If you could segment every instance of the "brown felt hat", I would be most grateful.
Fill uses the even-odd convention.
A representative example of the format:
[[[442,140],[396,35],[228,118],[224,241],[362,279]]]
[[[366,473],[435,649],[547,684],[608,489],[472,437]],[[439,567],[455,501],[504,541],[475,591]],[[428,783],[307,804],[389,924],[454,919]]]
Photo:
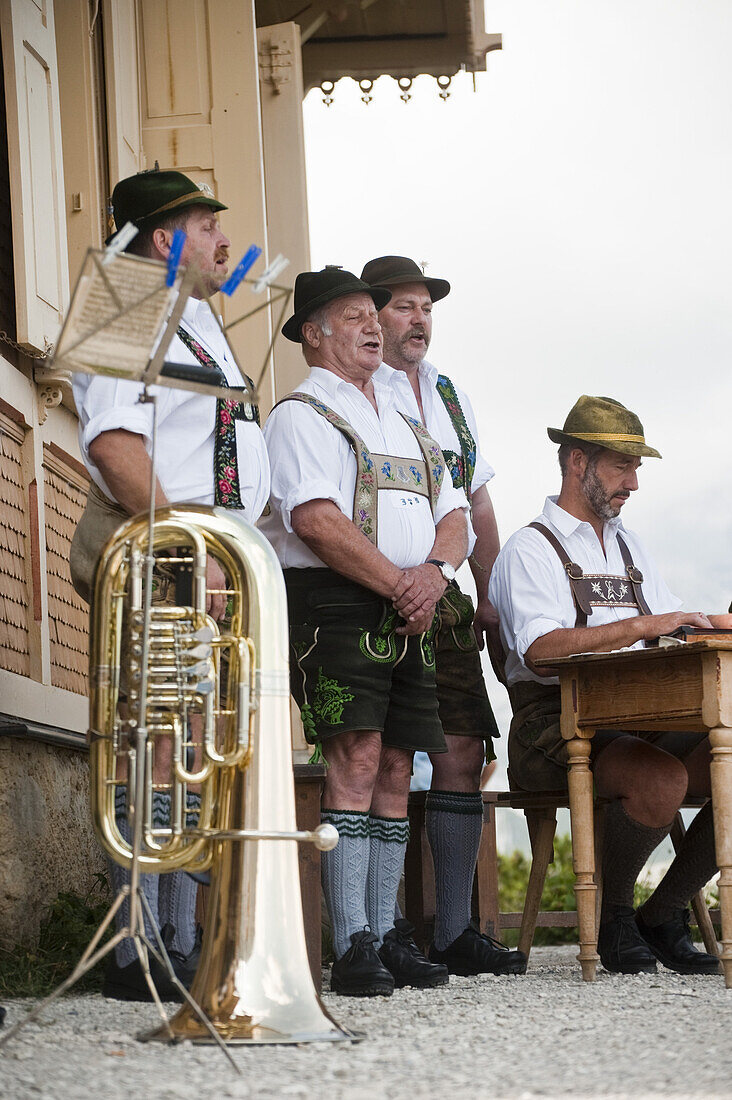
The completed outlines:
[[[451,287],[446,279],[427,277],[417,263],[408,257],[400,256],[381,256],[366,263],[360,277],[372,286],[391,287],[404,284],[425,283],[433,303],[449,295]]]
[[[614,399],[582,395],[570,411],[562,429],[547,428],[548,437],[557,444],[571,443],[578,441],[595,443],[611,450],[629,455],[662,458],[658,451],[646,444],[643,426],[638,416]]]
[[[301,327],[314,312],[329,302],[352,294],[365,293],[371,297],[377,309],[381,309],[391,299],[391,293],[387,290],[373,287],[349,271],[330,265],[317,272],[303,272],[296,277],[294,292],[294,312],[280,331],[287,339],[299,343],[301,339]]]
[[[216,199],[208,189],[203,189],[179,171],[153,169],[121,180],[115,186],[111,200],[116,231],[120,230],[129,221],[139,227],[156,217],[164,217],[194,205],[205,205],[216,211],[228,209],[225,205]]]

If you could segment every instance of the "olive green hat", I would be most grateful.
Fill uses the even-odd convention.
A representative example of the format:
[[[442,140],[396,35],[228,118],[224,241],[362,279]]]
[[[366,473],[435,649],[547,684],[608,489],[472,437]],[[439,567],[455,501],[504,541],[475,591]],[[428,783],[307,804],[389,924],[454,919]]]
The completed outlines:
[[[194,205],[205,205],[216,211],[228,209],[225,205],[216,199],[207,187],[197,185],[185,175],[177,171],[152,169],[121,180],[115,186],[111,200],[112,210],[117,232],[129,221],[139,227],[153,218],[167,216]]]
[[[660,453],[646,444],[643,426],[638,417],[619,402],[611,398],[582,395],[570,411],[562,429],[547,428],[548,437],[555,443],[562,444],[580,441],[598,444],[611,450],[630,455],[661,458]]]

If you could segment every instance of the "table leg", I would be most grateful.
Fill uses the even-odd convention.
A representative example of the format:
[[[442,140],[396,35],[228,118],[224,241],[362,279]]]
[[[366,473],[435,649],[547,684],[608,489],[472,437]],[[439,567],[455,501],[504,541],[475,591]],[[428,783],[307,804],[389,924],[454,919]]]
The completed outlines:
[[[714,824],[716,858],[720,873],[719,888],[721,919],[721,938],[722,948],[721,959],[727,988],[732,988],[732,796],[732,728],[718,727],[711,730],[709,735],[712,757],[710,768]]]
[[[593,825],[593,780],[590,764],[591,739],[583,737],[568,741],[569,767],[568,779],[575,889],[580,948],[578,959],[581,965],[583,981],[595,981],[598,958],[596,951],[597,939],[595,912],[596,885],[594,876],[595,864]]]

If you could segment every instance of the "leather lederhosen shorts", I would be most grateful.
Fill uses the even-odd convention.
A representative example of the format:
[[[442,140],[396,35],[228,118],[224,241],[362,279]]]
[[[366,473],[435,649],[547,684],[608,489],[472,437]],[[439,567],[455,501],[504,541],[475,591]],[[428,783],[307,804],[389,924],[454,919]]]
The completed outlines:
[[[529,791],[566,789],[567,785],[568,760],[567,743],[562,736],[560,725],[561,704],[560,689],[557,685],[544,685],[531,681],[521,681],[508,687],[513,716],[509,733],[508,751],[510,786]],[[630,735],[637,736],[681,760],[688,756],[707,736],[707,732],[661,731],[637,733],[631,731],[599,729],[592,738],[591,761],[615,739]]]
[[[443,752],[447,749],[438,713],[433,630],[421,636],[397,636],[396,629],[402,621],[389,600],[327,568],[284,569],[290,625],[290,672],[292,693],[300,708],[306,737],[313,745],[346,731],[381,731],[383,744],[409,751]]]
[[[473,622],[475,611],[471,598],[460,590],[454,580],[448,586],[437,607],[438,621],[435,644],[436,654],[436,674],[439,714],[445,734],[479,738],[486,742],[488,759],[495,757],[490,743],[492,738],[500,736],[487,693]]]

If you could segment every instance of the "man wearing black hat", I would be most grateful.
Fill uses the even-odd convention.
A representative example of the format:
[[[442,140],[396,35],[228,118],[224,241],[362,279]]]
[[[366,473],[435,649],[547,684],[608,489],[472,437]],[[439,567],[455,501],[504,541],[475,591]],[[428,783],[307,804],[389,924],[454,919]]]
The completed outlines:
[[[639,417],[613,399],[582,396],[569,413],[563,429],[548,429],[549,438],[558,443],[562,483],[559,496],[547,498],[541,516],[512,536],[497,558],[488,591],[499,612],[508,686],[514,715],[509,735],[509,766],[512,783],[527,791],[567,787],[567,753],[560,729],[559,682],[541,664],[548,658],[581,652],[636,648],[683,625],[732,629],[732,615],[709,616],[679,611],[681,601],[670,592],[637,536],[625,529],[618,516],[626,500],[638,487],[637,471],[643,457],[661,457],[646,441]],[[637,913],[632,910],[634,885],[649,855],[665,837],[687,792],[696,797],[710,796],[709,747],[707,734],[673,733],[636,735],[599,730],[591,746],[596,793],[607,799],[602,857],[603,895],[598,950],[605,969],[623,973],[653,972],[657,961],[680,973],[709,973],[718,970],[718,958],[697,951],[689,940],[687,903],[716,873],[711,801],[698,813],[665,877]]]
[[[179,327],[165,357],[172,362],[197,364],[220,369],[230,386],[243,386],[242,376],[206,298],[217,291],[227,273],[229,242],[218,224],[218,212],[227,208],[206,188],[200,188],[180,172],[155,170],[126,178],[115,185],[112,200],[117,230],[130,221],[139,231],[126,250],[165,263],[176,228],[187,233],[180,264],[195,265],[200,278],[195,292],[186,304]],[[266,504],[269,491],[269,463],[255,408],[185,390],[156,387],[158,412],[156,505],[179,502],[232,507],[245,519],[255,524]],[[88,501],[71,548],[71,573],[78,591],[88,600],[96,561],[107,538],[126,516],[148,510],[150,501],[152,406],[138,404],[139,384],[98,375],[77,374],[72,382],[79,419],[80,448],[92,478]],[[168,875],[142,875],[141,881],[151,907],[167,934],[169,953],[181,979],[190,983],[198,954],[195,921],[196,882],[182,872]],[[132,940],[124,940],[111,957],[104,988],[107,996],[145,1001],[150,997]],[[216,620],[224,616],[226,597],[219,591],[209,592],[207,609]],[[156,791],[153,811],[162,825],[169,819],[170,796]],[[227,587],[218,563],[209,560],[207,586],[214,591]],[[114,863],[110,866],[116,889],[129,880],[129,873]],[[120,830],[127,835],[126,807],[122,796],[116,806]],[[173,996],[176,990],[156,971],[156,982],[162,995]],[[126,906],[117,911],[119,928],[127,922]]]
[[[435,934],[429,958],[445,963],[450,971],[461,975],[522,973],[527,965],[524,955],[481,934],[471,925],[471,906],[474,875],[482,829],[481,769],[489,746],[488,760],[495,758],[490,739],[499,734],[485,688],[479,652],[484,634],[494,648],[498,641],[497,614],[487,598],[488,580],[499,546],[497,524],[486,484],[495,474],[481,453],[473,410],[467,395],[426,360],[432,329],[432,306],[450,293],[449,281],[427,276],[413,260],[402,256],[382,256],[366,263],[361,277],[372,286],[386,288],[393,296],[378,314],[384,337],[384,362],[377,377],[391,380],[403,410],[419,418],[441,446],[455,486],[464,490],[471,506],[471,519],[476,541],[469,559],[478,596],[477,609],[452,577],[438,607],[439,627],[436,636],[436,670],[440,716],[449,752],[432,756],[432,785],[426,801],[426,829],[433,856],[436,890]]]
[[[336,959],[331,980],[333,990],[350,995],[390,995],[395,984],[431,987],[448,981],[447,968],[428,962],[411,940],[412,926],[393,917],[408,833],[406,810],[413,751],[444,751],[445,743],[437,711],[432,628],[436,604],[445,589],[444,567],[457,568],[467,551],[466,499],[444,475],[444,456],[419,421],[398,411],[392,386],[373,379],[383,357],[378,311],[391,296],[336,267],[299,275],[295,284],[295,312],[281,331],[289,339],[300,343],[311,372],[295,392],[275,407],[264,429],[272,468],[271,515],[261,524],[283,567],[288,590],[292,685],[307,737],[328,760],[322,814],[341,834],[337,848],[323,856],[323,885],[330,915]]]

